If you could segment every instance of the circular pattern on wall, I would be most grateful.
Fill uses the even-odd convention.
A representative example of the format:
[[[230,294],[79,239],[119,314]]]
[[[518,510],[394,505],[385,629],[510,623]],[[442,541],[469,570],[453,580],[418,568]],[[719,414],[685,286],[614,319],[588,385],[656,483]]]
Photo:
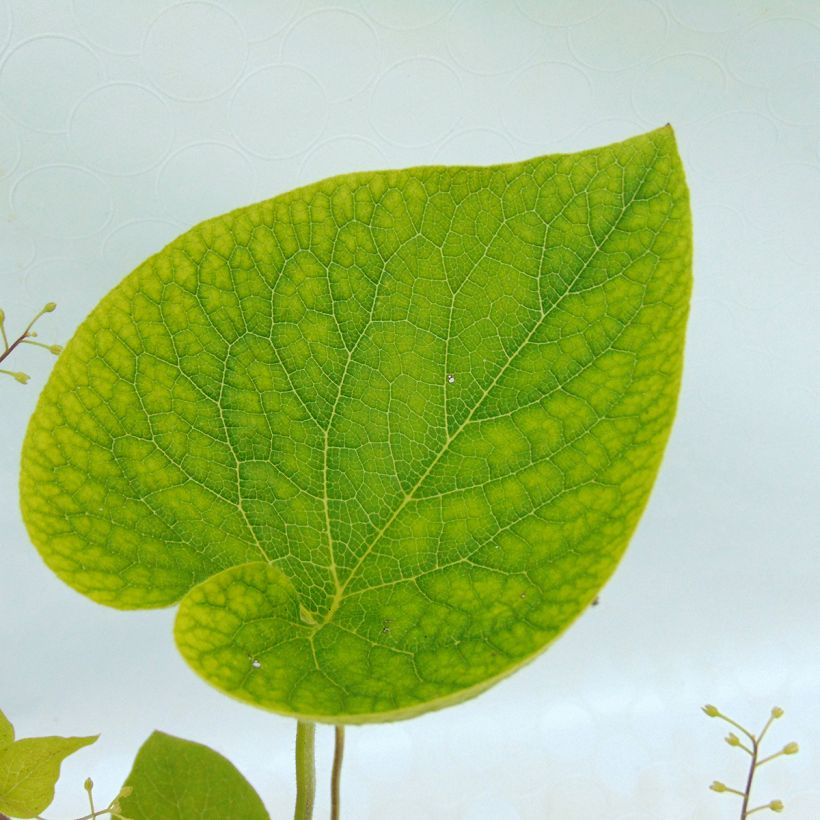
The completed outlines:
[[[110,52],[125,55],[138,55],[151,22],[167,4],[166,0],[119,0],[115,3],[107,3],[101,8],[100,0],[72,0],[72,6],[75,19],[83,35],[92,43]]]
[[[302,67],[318,81],[331,100],[337,100],[355,95],[369,85],[376,74],[379,63],[379,41],[371,25],[360,15],[341,9],[330,9],[314,12],[302,17],[286,35],[282,48],[282,56],[285,61]],[[327,57],[336,50],[344,64],[344,70]]]
[[[544,30],[535,26],[513,6],[492,0],[462,0],[452,11],[447,21],[447,47],[455,62],[468,71],[482,75],[492,75],[505,73],[516,70],[529,60],[546,39]],[[494,43],[492,48],[487,47],[488,42]]]
[[[0,219],[0,247],[3,253],[2,262],[4,268],[11,268],[22,270],[32,262],[36,255],[36,248],[29,231],[21,227],[16,220]]]
[[[720,64],[711,58],[700,54],[687,53],[669,56],[647,66],[636,76],[632,90],[633,104],[637,113],[643,120],[657,127],[665,123],[691,122],[716,113],[725,102],[726,84],[726,73]]]
[[[718,2],[693,2],[693,0],[667,0],[672,14],[681,24],[696,31],[709,32],[722,32],[738,29],[756,19],[765,12],[769,4],[766,0],[722,0]]]
[[[489,165],[517,161],[521,159],[520,154],[513,146],[509,138],[500,131],[487,128],[475,128],[462,131],[451,136],[436,150],[435,159],[437,163],[459,165]]]
[[[387,164],[384,153],[374,142],[359,136],[337,136],[324,141],[311,150],[304,159],[301,168],[300,176],[305,184],[343,173],[383,169]]]
[[[515,0],[517,6],[522,13],[537,23],[548,26],[564,27],[585,21],[595,16],[604,8],[606,0],[550,0],[546,2],[542,0]]]
[[[0,103],[10,116],[33,130],[58,133],[65,130],[69,113],[79,99],[103,79],[103,68],[99,59],[91,49],[75,39],[56,35],[44,35],[31,38],[17,45],[7,56],[0,69]]]
[[[239,78],[245,63],[247,50],[247,38],[235,17],[212,3],[189,2],[172,6],[158,16],[151,26],[142,48],[142,61],[145,69],[155,86],[170,97],[184,101],[201,101],[211,99],[229,90]],[[189,36],[181,36],[181,32],[187,32]]]
[[[546,150],[550,143],[568,136],[583,127],[589,120],[594,111],[592,89],[589,77],[577,67],[566,63],[546,62],[527,68],[511,80],[508,93],[504,95],[502,106],[502,119],[510,133],[517,138]]]
[[[406,0],[379,0],[379,2],[370,4],[367,10],[368,15],[379,24],[386,27],[401,30],[409,30],[431,25],[445,16],[453,4],[451,0],[444,2],[440,0],[415,0],[411,3]]]
[[[0,179],[10,176],[16,168],[21,156],[21,143],[17,126],[4,117],[0,116]]]
[[[815,60],[787,68],[773,82],[768,91],[768,100],[771,111],[779,119],[788,124],[805,127],[820,127],[820,61]]]
[[[735,76],[746,82],[767,88],[773,77],[807,62],[815,60],[820,52],[820,29],[804,20],[780,18],[766,21],[743,31],[729,45],[726,52],[726,65]]]
[[[8,4],[8,0],[0,0],[0,55],[4,51],[11,37],[12,29],[13,28],[11,11]]]
[[[296,12],[302,8],[304,4],[299,0],[277,0],[273,2],[261,0],[220,0],[220,5],[235,15],[240,20],[247,34],[248,43],[258,43],[274,36],[280,32],[290,23]]]
[[[600,14],[570,29],[568,35],[571,50],[582,64],[595,69],[613,71],[629,68],[654,58],[661,50],[666,37],[668,21],[665,14],[661,8],[648,0],[622,0],[617,3],[609,3]]]
[[[109,264],[120,269],[123,275],[160,250],[179,234],[178,228],[169,221],[157,219],[137,219],[119,225],[107,237],[103,245],[103,257]]]
[[[381,75],[372,95],[370,103],[370,116],[373,127],[386,141],[401,147],[417,147],[433,143],[445,137],[457,123],[461,106],[462,89],[459,77],[452,68],[442,61],[425,57],[416,57],[395,64]]]
[[[72,165],[56,164],[33,169],[18,179],[11,192],[11,202],[20,220],[31,228],[34,233],[61,239],[80,238],[92,235],[102,229],[111,217],[112,203],[109,189],[101,179],[89,171]]]
[[[173,138],[172,111],[159,95],[145,87],[131,83],[112,83],[96,89],[80,101],[72,114],[69,129],[70,140],[75,151],[88,166],[98,171],[121,175],[135,174],[152,168],[164,158],[170,149]]]
[[[208,142],[188,145],[173,153],[162,166],[158,176],[156,188],[157,198],[168,215],[187,228],[203,220],[250,203],[255,199],[256,181],[252,166],[242,152],[222,143]]]
[[[700,124],[690,137],[693,164],[706,173],[709,179],[726,181],[741,177],[767,166],[777,149],[778,130],[773,120],[756,112],[735,110],[722,113]]]
[[[327,116],[327,104],[322,86],[313,76],[300,68],[288,65],[277,65],[263,68],[245,77],[230,102],[230,125],[238,142],[251,153],[266,159],[278,159],[291,157],[304,152],[321,135]]]

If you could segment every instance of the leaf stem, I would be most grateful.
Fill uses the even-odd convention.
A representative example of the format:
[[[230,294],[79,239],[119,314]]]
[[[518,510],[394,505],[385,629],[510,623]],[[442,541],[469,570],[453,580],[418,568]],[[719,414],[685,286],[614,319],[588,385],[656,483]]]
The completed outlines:
[[[296,779],[297,791],[294,820],[312,820],[315,797],[316,774],[315,769],[315,723],[297,721],[296,748]]]
[[[344,753],[345,731],[344,726],[338,724],[335,728],[335,741],[334,754],[331,783],[331,820],[340,820],[340,789],[341,773]]]

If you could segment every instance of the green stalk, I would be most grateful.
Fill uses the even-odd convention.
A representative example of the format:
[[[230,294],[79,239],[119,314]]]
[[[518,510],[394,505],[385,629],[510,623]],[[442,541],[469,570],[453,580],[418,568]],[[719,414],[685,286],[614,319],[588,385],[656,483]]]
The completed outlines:
[[[294,820],[312,820],[315,797],[316,774],[315,769],[315,724],[297,721],[296,748],[296,779],[297,791]]]
[[[340,783],[344,749],[344,726],[338,724],[335,728],[335,744],[331,784],[331,820],[340,820]]]

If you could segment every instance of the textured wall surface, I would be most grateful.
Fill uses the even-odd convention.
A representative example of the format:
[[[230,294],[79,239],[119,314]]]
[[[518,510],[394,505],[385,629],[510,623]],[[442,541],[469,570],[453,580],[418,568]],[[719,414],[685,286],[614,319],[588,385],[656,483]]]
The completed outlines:
[[[675,820],[737,817],[735,798],[706,790],[712,778],[740,784],[746,759],[722,743],[722,729],[698,711],[705,701],[756,725],[776,702],[788,711],[769,737],[772,748],[796,738],[803,751],[760,771],[756,803],[781,797],[793,819],[820,817],[820,663],[815,640],[820,629],[818,367],[820,296],[820,4],[812,0],[489,0],[347,1],[0,0],[0,299],[11,333],[52,298],[60,305],[38,328],[44,341],[65,341],[96,302],[143,258],[201,219],[338,172],[433,163],[485,164],[604,144],[670,122],[675,126],[692,191],[696,264],[685,379],[678,419],[656,489],[626,558],[595,607],[535,663],[473,702],[409,722],[350,730],[343,794],[346,817],[490,820]],[[209,744],[230,757],[256,786],[276,818],[291,814],[293,722],[230,702],[193,676],[172,646],[172,611],[121,613],[99,607],[60,584],[30,546],[17,509],[19,444],[51,362],[47,353],[27,347],[14,361],[33,376],[27,388],[8,379],[0,385],[3,428],[0,443],[0,704],[23,735],[104,733],[100,741],[68,762],[50,817],[78,816],[84,809],[83,778],[92,775],[101,800],[115,793],[142,739],[155,727]],[[332,733],[319,730],[320,784],[326,783]],[[316,816],[327,814],[323,788]]]

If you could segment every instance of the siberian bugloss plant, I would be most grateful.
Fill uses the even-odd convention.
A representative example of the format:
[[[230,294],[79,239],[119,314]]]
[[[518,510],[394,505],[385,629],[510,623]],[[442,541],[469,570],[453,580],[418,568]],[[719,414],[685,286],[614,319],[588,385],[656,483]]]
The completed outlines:
[[[691,281],[691,230],[688,193],[671,126],[603,148],[490,167],[428,167],[337,176],[203,222],[140,265],[101,301],[66,346],[32,416],[23,451],[20,500],[28,532],[47,564],[69,585],[100,603],[124,609],[178,606],[174,638],[183,657],[201,677],[228,695],[298,720],[299,817],[311,816],[313,723],[334,723],[340,751],[344,725],[408,718],[473,697],[533,659],[591,603],[616,567],[648,499],[673,421],[680,382]],[[338,765],[333,809],[338,816]]]

